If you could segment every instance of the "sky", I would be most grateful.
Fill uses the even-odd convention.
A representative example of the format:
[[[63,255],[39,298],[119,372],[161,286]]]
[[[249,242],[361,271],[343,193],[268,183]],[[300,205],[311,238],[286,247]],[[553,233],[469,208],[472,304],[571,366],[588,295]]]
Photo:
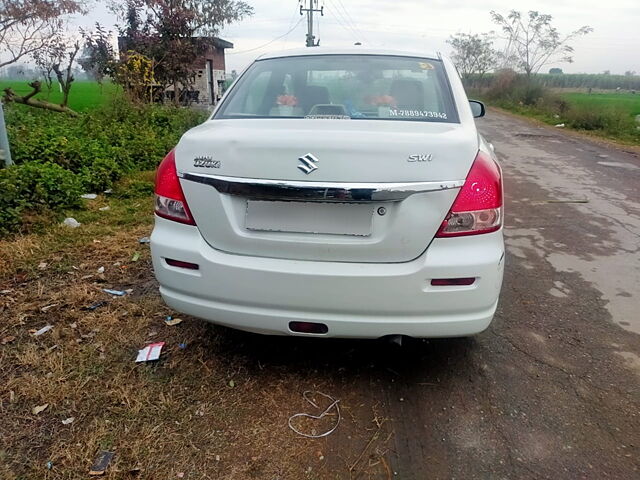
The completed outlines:
[[[324,9],[324,16],[318,18],[314,28],[322,46],[341,47],[360,42],[365,46],[385,49],[451,53],[446,41],[450,35],[457,33],[482,33],[498,29],[489,16],[491,9],[504,14],[513,9],[523,11],[535,10],[554,16],[554,24],[563,35],[585,25],[591,26],[595,31],[570,43],[575,48],[574,63],[550,64],[542,70],[555,66],[561,67],[565,73],[601,73],[608,69],[614,74],[622,74],[629,69],[640,73],[640,0],[475,0],[317,0]],[[242,70],[258,56],[266,52],[305,46],[306,20],[299,16],[299,0],[244,0],[254,7],[254,16],[222,29],[219,36],[233,43],[235,48],[227,51],[227,70]],[[77,25],[90,26],[97,21],[112,29],[116,20],[103,4],[96,4],[88,16],[76,21]]]

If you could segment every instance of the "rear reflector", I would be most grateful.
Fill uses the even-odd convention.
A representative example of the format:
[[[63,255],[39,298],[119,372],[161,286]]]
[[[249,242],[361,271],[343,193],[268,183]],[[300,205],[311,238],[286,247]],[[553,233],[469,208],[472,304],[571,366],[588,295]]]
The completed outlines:
[[[171,266],[181,268],[193,270],[199,270],[199,265],[193,263],[177,260],[166,258],[165,259],[166,263]]]
[[[479,152],[476,157],[463,186],[441,226],[436,237],[450,237],[472,235],[494,232],[501,228],[503,212],[503,191],[501,171],[496,162],[487,154],[483,152]]]
[[[468,278],[461,278],[439,279],[431,279],[431,286],[466,286],[471,285],[476,281],[475,277]]]
[[[328,331],[328,326],[324,324],[320,323],[306,322],[290,322],[289,325],[290,330],[294,332],[312,334],[326,334]]]

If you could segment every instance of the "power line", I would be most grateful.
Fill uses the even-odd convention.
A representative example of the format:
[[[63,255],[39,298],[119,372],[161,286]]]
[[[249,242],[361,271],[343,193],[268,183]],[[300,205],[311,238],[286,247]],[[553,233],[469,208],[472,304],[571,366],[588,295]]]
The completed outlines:
[[[239,54],[248,53],[265,47],[283,38],[289,34],[299,26],[303,19],[304,18],[300,18],[296,24],[290,29],[285,33],[260,46],[250,49],[242,51],[232,52],[227,53],[226,55],[235,55]]]
[[[294,9],[294,10],[289,22],[289,27],[290,29],[292,24],[293,24],[295,17],[298,12],[299,4],[300,4],[300,0],[298,0],[298,3]],[[288,48],[288,43],[289,41],[288,36],[291,31],[285,35],[285,44]]]
[[[347,21],[355,30],[358,30],[356,25],[349,13],[346,9],[344,5],[341,0],[336,0],[339,6],[342,10]]]
[[[343,14],[332,0],[329,1],[333,7],[334,12],[337,14],[334,18],[336,19],[338,23],[345,31],[351,35],[353,35],[356,40],[362,40],[362,36],[349,24],[347,19],[345,18]]]
[[[347,18],[351,23],[355,29],[355,30],[359,32],[361,38],[365,39],[370,44],[369,40],[360,29],[356,22],[353,19],[343,3],[342,0],[337,0],[338,3],[342,8]]]

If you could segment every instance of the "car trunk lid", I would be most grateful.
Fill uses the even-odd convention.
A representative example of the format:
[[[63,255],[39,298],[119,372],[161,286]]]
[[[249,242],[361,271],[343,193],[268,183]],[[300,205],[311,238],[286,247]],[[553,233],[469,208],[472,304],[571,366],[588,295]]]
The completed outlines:
[[[457,124],[420,122],[289,119],[269,120],[212,120],[187,133],[176,148],[176,165],[189,207],[204,238],[212,247],[236,254],[304,260],[362,262],[404,262],[417,257],[428,247],[452,204],[477,152],[478,140],[474,129]]]

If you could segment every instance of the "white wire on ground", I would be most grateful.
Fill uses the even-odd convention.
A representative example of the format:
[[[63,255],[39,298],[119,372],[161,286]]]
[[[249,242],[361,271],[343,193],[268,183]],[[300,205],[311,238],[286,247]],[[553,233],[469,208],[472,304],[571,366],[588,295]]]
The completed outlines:
[[[317,392],[305,391],[303,394],[304,399],[315,408],[319,409],[320,408],[308,395],[312,393],[316,393],[323,396],[331,401],[328,407],[319,415],[313,415],[305,413],[298,413],[291,416],[288,421],[289,428],[301,436],[308,438],[321,438],[329,435],[334,432],[340,423],[341,419],[341,415],[339,407],[339,401],[328,395],[318,391]],[[326,416],[334,407],[337,414],[337,420],[334,426],[329,430],[321,434],[308,434],[300,431],[292,425],[292,420],[300,417],[309,418],[315,420],[319,420]]]

